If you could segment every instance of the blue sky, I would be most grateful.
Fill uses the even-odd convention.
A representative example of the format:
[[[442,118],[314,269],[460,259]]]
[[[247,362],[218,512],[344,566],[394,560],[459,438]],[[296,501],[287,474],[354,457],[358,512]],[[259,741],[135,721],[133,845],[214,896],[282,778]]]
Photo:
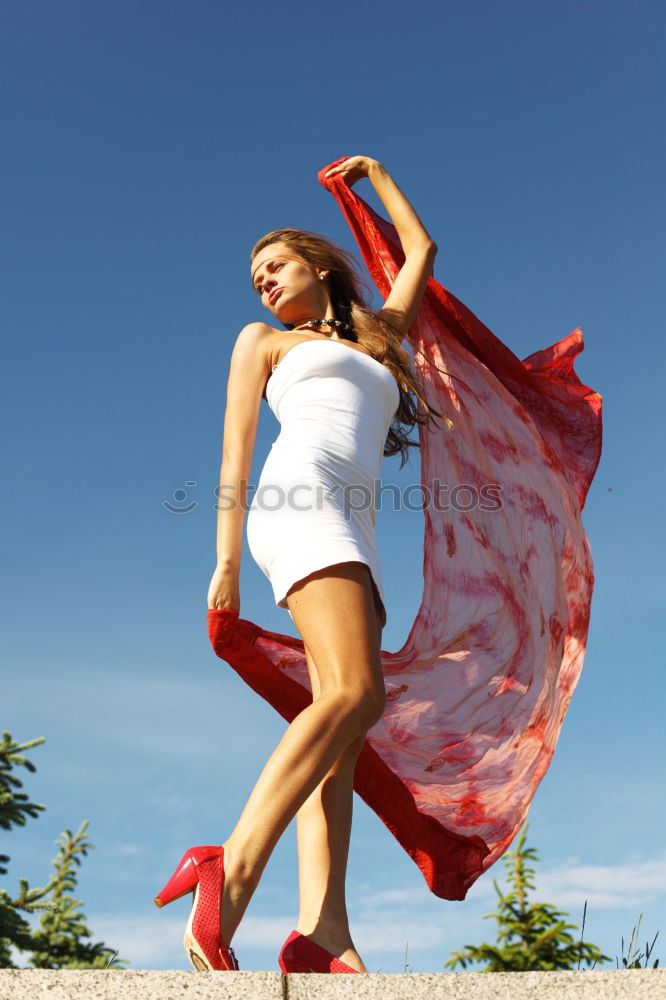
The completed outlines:
[[[2,232],[5,464],[2,603],[4,726],[20,741],[44,735],[25,789],[48,810],[6,838],[12,888],[20,875],[42,885],[60,832],[88,818],[95,849],[80,868],[79,894],[94,932],[139,968],[189,968],[180,942],[189,907],[184,899],[159,912],[151,901],[188,845],[224,841],[286,723],[213,653],[206,634],[206,595],[215,560],[215,502],[230,351],[240,327],[263,316],[248,281],[248,251],[259,236],[282,225],[309,228],[356,249],[341,213],[316,179],[318,169],[341,156],[362,153],[381,159],[411,200],[440,247],[434,274],[521,358],[581,327],[586,348],[575,364],[578,376],[604,398],[604,450],[582,517],[592,546],[596,580],[586,661],[554,757],[529,810],[528,844],[539,849],[536,897],[564,909],[579,927],[587,898],[586,937],[614,959],[642,911],[641,939],[666,936],[666,812],[663,793],[663,650],[657,627],[664,614],[663,309],[657,285],[663,254],[663,10],[656,2],[416,3],[390,10],[361,0],[352,8],[289,2],[231,7],[214,2],[38,2],[5,6],[0,71],[5,100]],[[493,877],[505,885],[501,860],[476,883],[462,903],[430,895],[418,868],[357,796],[347,885],[352,936],[369,969],[401,973],[406,955],[414,972],[439,972],[453,949],[495,938]],[[242,969],[277,970],[277,951],[298,917],[294,822],[277,845],[233,943]],[[377,536],[389,612],[382,647],[401,648],[420,602],[422,520],[418,511],[378,514]],[[273,631],[297,634],[246,547],[241,575],[241,615]],[[254,456],[254,480],[280,427],[264,403]],[[382,463],[384,483],[419,482],[418,451],[400,473],[397,456]],[[163,505],[185,488],[190,512],[172,513]],[[357,190],[375,205],[367,180]]]

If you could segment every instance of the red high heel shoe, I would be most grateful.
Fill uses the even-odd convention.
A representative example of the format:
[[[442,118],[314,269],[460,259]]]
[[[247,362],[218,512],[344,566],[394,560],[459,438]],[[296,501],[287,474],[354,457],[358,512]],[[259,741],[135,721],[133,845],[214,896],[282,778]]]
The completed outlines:
[[[193,967],[199,971],[214,970],[240,970],[232,947],[223,947],[221,943],[220,910],[224,880],[224,849],[220,846],[200,846],[187,849],[171,878],[154,899],[156,906],[161,907],[193,891],[193,905],[185,931],[183,942],[186,953]]]
[[[278,962],[283,973],[360,973],[333,955],[328,951],[296,930],[293,930],[283,945],[278,958]]]

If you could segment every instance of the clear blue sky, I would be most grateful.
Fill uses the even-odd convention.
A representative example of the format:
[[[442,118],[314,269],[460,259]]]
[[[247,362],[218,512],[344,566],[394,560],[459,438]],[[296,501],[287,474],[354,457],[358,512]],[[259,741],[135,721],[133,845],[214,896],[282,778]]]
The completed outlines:
[[[664,316],[656,282],[664,267],[663,7],[655,2],[412,2],[406,7],[296,3],[224,5],[220,2],[35,0],[4,6],[0,69],[3,94],[3,403],[6,429],[3,554],[3,726],[21,740],[44,735],[25,787],[48,811],[5,838],[12,888],[20,875],[42,885],[59,832],[88,818],[95,849],[81,867],[79,889],[93,932],[141,968],[190,968],[180,944],[188,900],[158,912],[151,901],[187,846],[224,841],[286,724],[211,650],[206,633],[206,595],[215,560],[215,502],[230,350],[240,327],[264,316],[248,283],[248,252],[256,238],[281,225],[313,229],[356,248],[334,200],[316,181],[317,170],[340,156],[364,153],[380,159],[409,196],[440,247],[435,275],[522,358],[582,327],[586,349],[576,362],[578,376],[604,397],[604,453],[582,517],[592,545],[596,578],[587,655],[554,758],[530,810],[528,843],[540,850],[536,897],[560,907],[578,925],[588,899],[585,936],[614,958],[642,910],[641,940],[666,937],[666,812],[663,793],[664,651],[657,627],[664,614],[663,432]],[[474,885],[463,903],[430,895],[418,868],[357,796],[349,874],[349,907],[354,941],[370,970],[403,972],[406,942],[413,971],[440,971],[452,949],[495,938],[493,878],[505,882],[501,860]],[[277,846],[233,943],[242,969],[277,969],[277,951],[297,918],[295,823]],[[379,515],[377,533],[389,611],[383,649],[401,648],[420,601],[422,519],[417,512]],[[241,577],[242,616],[278,632],[297,634],[246,548]],[[264,403],[254,458],[255,480],[280,427]],[[398,457],[383,460],[384,483],[419,482],[418,451],[400,474]],[[171,514],[163,505],[186,488],[190,512]],[[366,180],[357,189],[376,206]]]

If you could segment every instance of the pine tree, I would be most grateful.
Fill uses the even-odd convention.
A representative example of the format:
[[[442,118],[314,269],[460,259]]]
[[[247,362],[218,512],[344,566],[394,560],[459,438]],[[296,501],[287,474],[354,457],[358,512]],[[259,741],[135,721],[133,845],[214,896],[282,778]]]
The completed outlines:
[[[13,773],[14,769],[22,766],[32,773],[36,770],[35,766],[23,756],[23,752],[44,742],[41,737],[20,745],[13,740],[10,733],[5,730],[0,748],[0,829],[9,830],[14,826],[25,825],[27,817],[35,818],[45,809],[44,805],[31,802],[26,794],[20,791],[23,782]],[[21,913],[33,913],[47,908],[49,904],[43,901],[53,887],[53,880],[41,888],[30,890],[27,880],[21,878],[18,896],[14,897],[0,888],[0,968],[15,968],[11,956],[12,947],[21,951],[29,951],[32,946],[32,933],[30,924]],[[0,875],[6,875],[10,858],[6,855],[0,855]]]
[[[50,908],[40,916],[40,928],[33,936],[33,954],[29,962],[34,968],[65,969],[101,968],[120,965],[127,960],[116,958],[117,952],[100,942],[93,943],[83,940],[92,936],[82,913],[77,912],[83,904],[72,895],[77,883],[76,869],[93,846],[86,834],[89,821],[84,820],[75,836],[67,829],[56,843],[61,848],[52,864],[55,871],[49,896]]]
[[[116,958],[117,952],[100,942],[95,943],[84,941],[92,936],[81,913],[76,912],[83,904],[72,897],[72,892],[76,886],[76,869],[93,845],[85,834],[89,823],[85,820],[74,837],[68,829],[57,842],[61,849],[52,864],[55,870],[46,886],[31,890],[26,879],[20,879],[19,895],[15,898],[0,888],[0,968],[16,968],[12,961],[12,949],[31,954],[30,964],[37,968],[66,968],[73,969],[110,967],[125,964],[127,960]],[[4,732],[0,750],[0,827],[6,830],[25,824],[28,817],[35,818],[47,807],[31,802],[26,794],[20,791],[22,783],[13,770],[21,766],[32,772],[36,770],[34,764],[23,756],[23,752],[44,742],[44,738],[38,738],[21,745],[15,742],[9,732]],[[34,931],[22,913],[41,913],[39,930]],[[8,855],[0,855],[0,875],[7,874]]]
[[[486,972],[570,969],[578,967],[583,960],[589,965],[597,962],[610,960],[609,956],[603,955],[596,946],[579,940],[575,941],[567,931],[577,927],[560,919],[569,915],[546,903],[528,903],[527,890],[535,888],[531,878],[535,870],[527,865],[527,860],[538,860],[536,849],[523,847],[528,827],[525,823],[514,852],[506,852],[505,865],[509,871],[508,878],[514,889],[506,895],[501,894],[495,879],[492,883],[499,898],[498,913],[485,914],[483,918],[494,917],[498,924],[496,945],[485,943],[478,946],[467,945],[462,951],[450,953],[454,956],[445,963],[443,967],[454,969],[459,963],[464,968],[473,962],[485,962],[487,967],[478,971]]]

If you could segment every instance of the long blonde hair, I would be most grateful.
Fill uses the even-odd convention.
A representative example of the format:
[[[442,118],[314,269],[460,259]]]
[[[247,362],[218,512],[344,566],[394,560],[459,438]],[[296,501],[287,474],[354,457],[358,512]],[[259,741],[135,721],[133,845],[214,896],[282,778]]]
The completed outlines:
[[[353,254],[337,246],[322,236],[308,231],[286,228],[268,233],[255,244],[250,255],[250,263],[262,249],[274,243],[285,243],[303,260],[313,266],[327,269],[331,301],[336,318],[350,324],[351,332],[345,331],[341,336],[363,346],[373,358],[383,364],[396,378],[400,394],[400,402],[387,435],[383,455],[387,457],[401,453],[400,470],[407,460],[409,447],[420,447],[419,442],[410,440],[406,434],[417,424],[430,424],[435,415],[447,419],[427,403],[418,374],[412,368],[409,354],[401,345],[402,335],[396,328],[369,307],[363,293],[369,291],[366,283],[360,274],[358,264]],[[284,324],[287,329],[292,329],[294,325]],[[414,402],[415,395],[422,406]]]

